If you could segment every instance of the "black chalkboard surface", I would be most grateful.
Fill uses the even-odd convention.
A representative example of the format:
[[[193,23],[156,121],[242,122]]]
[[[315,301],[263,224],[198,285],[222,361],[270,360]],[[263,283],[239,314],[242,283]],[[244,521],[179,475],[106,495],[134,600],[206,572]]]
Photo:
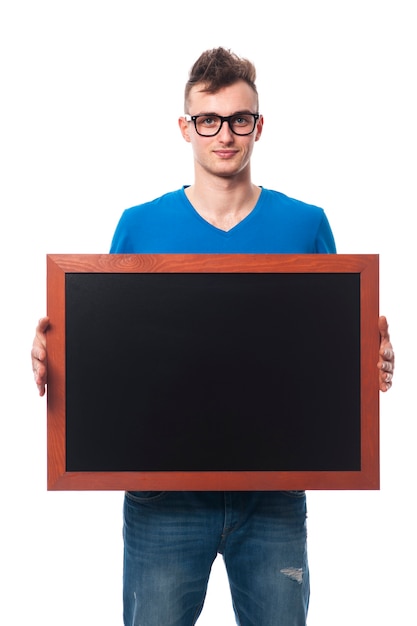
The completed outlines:
[[[373,285],[374,299],[364,296],[364,274],[376,257],[350,257],[347,269],[340,272],[341,255],[268,256],[243,255],[236,270],[236,262],[200,254],[180,261],[176,255],[133,257],[137,267],[132,271],[132,256],[105,255],[91,272],[94,256],[50,257],[51,262],[62,265],[60,281],[63,333],[62,378],[63,448],[60,452],[61,466],[53,488],[139,488],[159,480],[161,488],[186,488],[191,477],[192,488],[213,489],[234,483],[231,488],[250,488],[258,480],[253,488],[269,488],[276,484],[298,481],[337,488],[337,476],[346,489],[350,478],[362,488],[375,488],[378,478],[377,432],[378,398],[369,384],[377,386],[377,288]],[[362,338],[367,315],[373,315],[374,337]],[[367,345],[372,345],[374,372],[365,375]],[[374,405],[368,418],[364,415],[363,404],[368,388]],[[48,392],[56,404],[51,376]],[[58,420],[51,407],[50,426]],[[364,314],[364,300],[372,312]],[[53,437],[50,456],[58,441]],[[371,462],[363,457],[370,448]],[[374,439],[369,445],[369,429]],[[110,267],[102,267],[105,258]]]

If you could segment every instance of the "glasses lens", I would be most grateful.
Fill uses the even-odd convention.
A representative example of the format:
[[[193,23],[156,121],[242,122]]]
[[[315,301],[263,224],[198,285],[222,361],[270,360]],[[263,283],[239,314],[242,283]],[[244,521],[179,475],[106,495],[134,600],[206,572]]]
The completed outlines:
[[[240,114],[231,117],[230,121],[230,125],[233,132],[238,135],[245,135],[250,134],[253,132],[255,125],[255,116],[252,114]]]
[[[204,116],[202,115],[197,117],[195,121],[196,127],[197,132],[201,135],[206,136],[210,136],[215,135],[218,131],[221,125],[221,118],[218,116]]]

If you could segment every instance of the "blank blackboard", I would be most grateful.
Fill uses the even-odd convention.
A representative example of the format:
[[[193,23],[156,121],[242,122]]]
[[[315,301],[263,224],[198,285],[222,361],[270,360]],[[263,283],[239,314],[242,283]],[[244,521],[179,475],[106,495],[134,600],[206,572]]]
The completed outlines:
[[[377,435],[378,395],[370,388],[369,375],[377,388],[377,301],[369,302],[369,288],[365,297],[376,331],[364,341],[364,274],[375,257],[350,257],[345,271],[334,271],[343,259],[340,255],[287,256],[283,255],[241,255],[240,263],[206,255],[186,256],[180,264],[177,255],[125,256],[68,255],[50,260],[61,265],[62,335],[64,339],[62,380],[64,424],[60,488],[137,488],[160,481],[161,487],[186,488],[191,476],[194,488],[221,488],[222,483],[237,488],[253,488],[266,488],[295,481],[337,487],[337,476],[346,489],[350,478],[362,487],[361,480],[375,485],[378,474],[378,440],[369,442],[369,432]],[[374,371],[364,376],[364,351],[372,345]],[[364,416],[363,404],[369,392],[373,399],[371,418]],[[103,257],[111,264],[104,272]],[[102,261],[91,272],[91,262]],[[371,461],[364,456],[371,449]]]

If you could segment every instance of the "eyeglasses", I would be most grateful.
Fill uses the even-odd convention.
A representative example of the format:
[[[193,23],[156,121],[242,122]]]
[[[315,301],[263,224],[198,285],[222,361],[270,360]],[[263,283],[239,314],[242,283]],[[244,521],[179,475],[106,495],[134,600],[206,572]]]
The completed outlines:
[[[191,116],[186,113],[185,120],[194,122],[195,130],[200,136],[209,137],[217,135],[220,131],[224,122],[228,122],[230,130],[235,134],[241,136],[246,136],[252,134],[255,128],[256,123],[260,116],[258,113],[238,113],[233,115],[224,117],[219,115],[214,115],[204,114]]]

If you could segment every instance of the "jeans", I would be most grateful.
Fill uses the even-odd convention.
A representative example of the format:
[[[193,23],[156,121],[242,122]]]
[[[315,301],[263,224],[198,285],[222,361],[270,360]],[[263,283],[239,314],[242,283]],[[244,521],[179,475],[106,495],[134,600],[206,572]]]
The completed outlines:
[[[305,493],[301,491],[277,492],[126,492],[124,507],[124,626],[193,626],[202,610],[212,563],[219,552],[223,556],[230,586],[236,622],[239,626],[305,626],[309,595],[309,578],[306,541],[306,504]]]

